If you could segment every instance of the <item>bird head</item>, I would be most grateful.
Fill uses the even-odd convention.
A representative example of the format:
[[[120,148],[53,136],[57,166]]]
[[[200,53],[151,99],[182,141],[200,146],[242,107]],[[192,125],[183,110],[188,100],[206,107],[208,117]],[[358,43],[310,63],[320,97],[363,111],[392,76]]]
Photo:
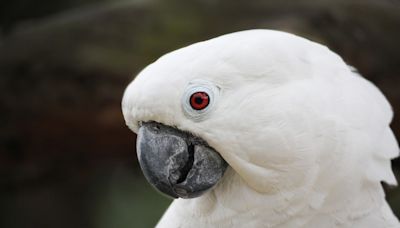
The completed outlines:
[[[251,30],[226,35],[186,47],[166,54],[140,72],[127,88],[122,101],[123,114],[129,128],[137,134],[137,150],[139,162],[148,181],[161,191],[173,197],[190,198],[200,196],[225,178],[224,173],[227,167],[249,188],[260,193],[286,192],[317,185],[327,189],[344,178],[349,181],[360,182],[366,176],[364,166],[376,163],[366,141],[379,136],[368,133],[378,129],[383,133],[391,119],[390,107],[377,89],[350,70],[340,57],[321,45],[288,33],[268,30]],[[376,180],[386,179],[390,182],[395,181],[386,169]],[[351,169],[352,175],[344,171]],[[372,119],[377,121],[365,124]]]

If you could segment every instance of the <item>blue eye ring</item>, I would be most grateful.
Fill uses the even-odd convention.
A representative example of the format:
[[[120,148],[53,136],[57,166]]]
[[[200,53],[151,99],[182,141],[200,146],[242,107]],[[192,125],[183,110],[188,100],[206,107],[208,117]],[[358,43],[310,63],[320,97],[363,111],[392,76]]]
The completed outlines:
[[[212,110],[215,104],[220,91],[219,87],[208,81],[202,80],[193,80],[188,84],[182,97],[182,108],[185,115],[189,118],[195,121],[200,121],[204,119]],[[195,104],[196,101],[193,100],[195,94],[200,95],[206,100],[199,101],[198,105]],[[204,98],[207,97],[207,99]]]

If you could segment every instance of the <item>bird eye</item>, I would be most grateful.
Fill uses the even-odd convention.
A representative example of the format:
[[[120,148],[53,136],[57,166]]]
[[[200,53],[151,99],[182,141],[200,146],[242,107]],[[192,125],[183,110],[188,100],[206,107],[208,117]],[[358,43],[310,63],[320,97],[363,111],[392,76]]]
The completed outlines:
[[[193,109],[197,110],[201,110],[205,108],[209,105],[210,101],[209,95],[205,92],[203,91],[199,91],[201,92],[196,92],[191,95],[190,100],[190,104]]]
[[[190,82],[187,86],[184,92],[182,99],[182,107],[185,115],[191,119],[195,121],[201,121],[212,111],[218,97],[220,91],[219,87],[212,83],[208,81],[198,79]]]

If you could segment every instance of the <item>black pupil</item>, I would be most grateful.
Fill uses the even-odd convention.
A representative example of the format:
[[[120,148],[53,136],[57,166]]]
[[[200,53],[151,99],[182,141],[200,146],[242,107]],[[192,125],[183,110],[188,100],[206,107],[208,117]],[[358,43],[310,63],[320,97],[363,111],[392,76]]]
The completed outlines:
[[[201,104],[203,103],[203,99],[200,97],[195,97],[195,103],[200,105]]]

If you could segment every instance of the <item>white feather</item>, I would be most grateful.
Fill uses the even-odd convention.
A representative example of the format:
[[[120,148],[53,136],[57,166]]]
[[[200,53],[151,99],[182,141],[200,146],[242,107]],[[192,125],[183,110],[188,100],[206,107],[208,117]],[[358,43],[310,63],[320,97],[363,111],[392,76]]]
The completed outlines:
[[[128,87],[123,98],[122,106],[127,125],[136,133],[139,122],[153,120],[191,132],[203,138],[231,165],[218,185],[200,198],[175,200],[159,223],[157,227],[400,227],[398,222],[385,200],[380,181],[397,184],[390,165],[390,159],[398,156],[398,145],[389,126],[392,118],[392,111],[386,99],[377,88],[351,70],[340,57],[323,46],[291,34],[268,30],[252,30],[225,35],[208,41],[198,43],[165,55],[142,71]],[[201,121],[192,119],[184,113],[181,102],[186,87],[197,80],[206,81],[220,88],[218,101]]]

